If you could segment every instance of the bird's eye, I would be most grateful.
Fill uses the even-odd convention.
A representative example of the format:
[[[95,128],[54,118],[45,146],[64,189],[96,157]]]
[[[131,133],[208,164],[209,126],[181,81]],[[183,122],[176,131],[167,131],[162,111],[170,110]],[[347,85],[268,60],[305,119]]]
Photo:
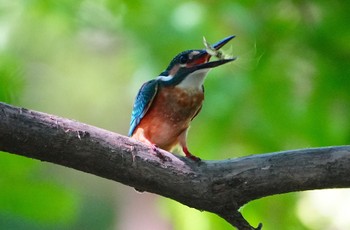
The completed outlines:
[[[181,56],[180,57],[180,61],[179,59],[180,63],[181,64],[186,64],[188,60],[188,55],[183,55]]]

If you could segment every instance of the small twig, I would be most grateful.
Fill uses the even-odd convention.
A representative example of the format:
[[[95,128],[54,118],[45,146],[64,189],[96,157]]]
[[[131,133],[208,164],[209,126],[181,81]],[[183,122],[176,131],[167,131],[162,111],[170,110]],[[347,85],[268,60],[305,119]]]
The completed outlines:
[[[252,227],[248,222],[242,215],[239,211],[234,211],[234,212],[219,214],[218,215],[224,219],[233,226],[237,228],[239,230],[261,230],[262,228],[262,223],[259,224],[257,228]]]

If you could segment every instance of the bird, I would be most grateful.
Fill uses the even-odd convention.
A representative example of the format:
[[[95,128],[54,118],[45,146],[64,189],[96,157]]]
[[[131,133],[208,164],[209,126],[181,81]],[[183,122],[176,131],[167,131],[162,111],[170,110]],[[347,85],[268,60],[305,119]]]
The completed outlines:
[[[202,160],[190,152],[187,146],[187,133],[191,122],[198,114],[201,110],[204,97],[204,88],[203,84],[209,70],[224,64],[235,60],[236,58],[232,57],[228,58],[223,57],[222,53],[219,49],[236,36],[232,35],[221,40],[211,46],[204,40],[206,48],[189,50],[184,51],[175,56],[166,69],[162,72],[154,79],[148,81],[142,85],[137,94],[133,107],[128,136],[151,146],[156,152],[158,148],[168,151],[179,145],[186,157],[197,162]],[[216,56],[220,60],[210,61],[211,56]]]

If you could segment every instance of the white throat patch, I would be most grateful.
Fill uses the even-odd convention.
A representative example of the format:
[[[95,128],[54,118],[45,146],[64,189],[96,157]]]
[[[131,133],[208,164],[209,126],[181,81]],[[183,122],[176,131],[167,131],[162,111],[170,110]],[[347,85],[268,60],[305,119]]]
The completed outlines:
[[[183,89],[197,89],[201,90],[202,88],[203,83],[208,72],[209,72],[210,68],[206,69],[204,69],[198,70],[188,75],[181,83],[176,86]]]
[[[162,81],[168,81],[172,79],[174,77],[171,75],[167,76],[159,76],[156,78]]]

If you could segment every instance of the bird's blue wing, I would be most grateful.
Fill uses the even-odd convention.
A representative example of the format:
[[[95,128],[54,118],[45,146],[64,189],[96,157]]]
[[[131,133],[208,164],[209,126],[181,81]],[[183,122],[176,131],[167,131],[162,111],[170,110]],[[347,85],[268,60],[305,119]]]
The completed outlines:
[[[143,84],[137,95],[135,100],[131,117],[130,127],[129,131],[128,136],[132,136],[133,133],[135,129],[150,107],[154,98],[157,93],[158,89],[158,84],[159,84],[157,80],[152,80]]]

